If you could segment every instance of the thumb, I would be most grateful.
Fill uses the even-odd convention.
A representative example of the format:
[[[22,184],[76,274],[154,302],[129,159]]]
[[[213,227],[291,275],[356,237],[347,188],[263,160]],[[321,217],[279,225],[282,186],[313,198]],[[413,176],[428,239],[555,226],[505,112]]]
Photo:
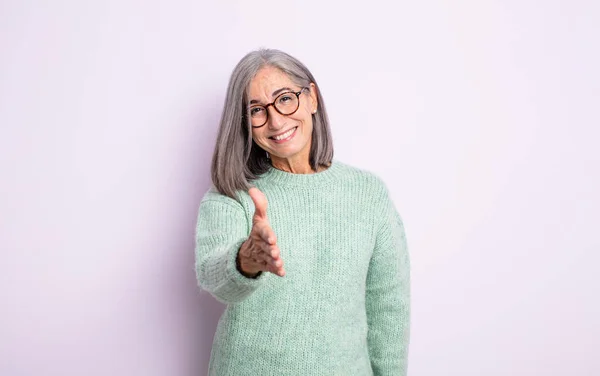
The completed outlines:
[[[248,192],[254,203],[255,207],[255,214],[254,212],[253,223],[257,220],[268,220],[267,215],[267,208],[268,202],[266,196],[259,189],[255,187],[251,187]]]

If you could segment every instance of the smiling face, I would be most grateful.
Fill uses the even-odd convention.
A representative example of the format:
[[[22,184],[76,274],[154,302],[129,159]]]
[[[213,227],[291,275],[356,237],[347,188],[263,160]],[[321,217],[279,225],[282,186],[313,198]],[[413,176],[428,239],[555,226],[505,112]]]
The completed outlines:
[[[298,97],[299,105],[297,110],[292,115],[282,115],[272,106],[267,106],[268,116],[266,123],[261,127],[252,127],[252,137],[255,143],[270,154],[273,165],[287,166],[286,169],[302,168],[309,165],[309,158],[313,125],[312,113],[317,109],[317,103],[316,86],[312,83],[304,89],[293,82],[285,73],[274,67],[268,66],[261,69],[251,81],[248,90],[249,107],[271,103],[276,99],[281,103],[281,108],[296,96],[296,92],[302,91]],[[282,93],[288,93],[282,97]]]

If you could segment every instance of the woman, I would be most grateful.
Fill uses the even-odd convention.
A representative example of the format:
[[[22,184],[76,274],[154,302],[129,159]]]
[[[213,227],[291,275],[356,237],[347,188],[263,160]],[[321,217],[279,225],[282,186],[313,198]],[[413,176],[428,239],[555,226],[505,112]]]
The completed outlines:
[[[196,273],[199,285],[228,306],[219,321],[213,342],[209,367],[209,375],[335,375],[350,376],[373,375],[405,375],[407,368],[410,314],[410,285],[409,258],[403,224],[384,183],[373,173],[350,166],[333,158],[332,138],[324,102],[313,76],[300,61],[278,50],[259,49],[246,55],[235,68],[230,79],[212,162],[212,186],[205,194],[200,204],[196,232]]]

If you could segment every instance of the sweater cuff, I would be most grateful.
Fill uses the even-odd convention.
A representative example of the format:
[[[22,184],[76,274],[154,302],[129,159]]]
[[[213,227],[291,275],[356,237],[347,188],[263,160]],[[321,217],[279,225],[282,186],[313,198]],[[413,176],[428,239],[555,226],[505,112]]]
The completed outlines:
[[[226,272],[227,280],[234,282],[233,290],[238,290],[243,295],[249,293],[256,289],[263,279],[265,275],[262,271],[255,277],[246,277],[238,270],[236,260],[237,262],[237,256],[241,246],[247,239],[242,239],[244,240],[237,241],[229,250],[228,258],[226,266]]]

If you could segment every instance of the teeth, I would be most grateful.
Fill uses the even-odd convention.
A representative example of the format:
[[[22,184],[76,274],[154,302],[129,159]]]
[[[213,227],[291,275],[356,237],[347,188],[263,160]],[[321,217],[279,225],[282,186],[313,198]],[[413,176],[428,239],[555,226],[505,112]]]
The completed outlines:
[[[288,137],[292,134],[295,129],[294,127],[287,132],[279,136],[274,136],[273,138],[276,140],[280,140],[284,139]]]

